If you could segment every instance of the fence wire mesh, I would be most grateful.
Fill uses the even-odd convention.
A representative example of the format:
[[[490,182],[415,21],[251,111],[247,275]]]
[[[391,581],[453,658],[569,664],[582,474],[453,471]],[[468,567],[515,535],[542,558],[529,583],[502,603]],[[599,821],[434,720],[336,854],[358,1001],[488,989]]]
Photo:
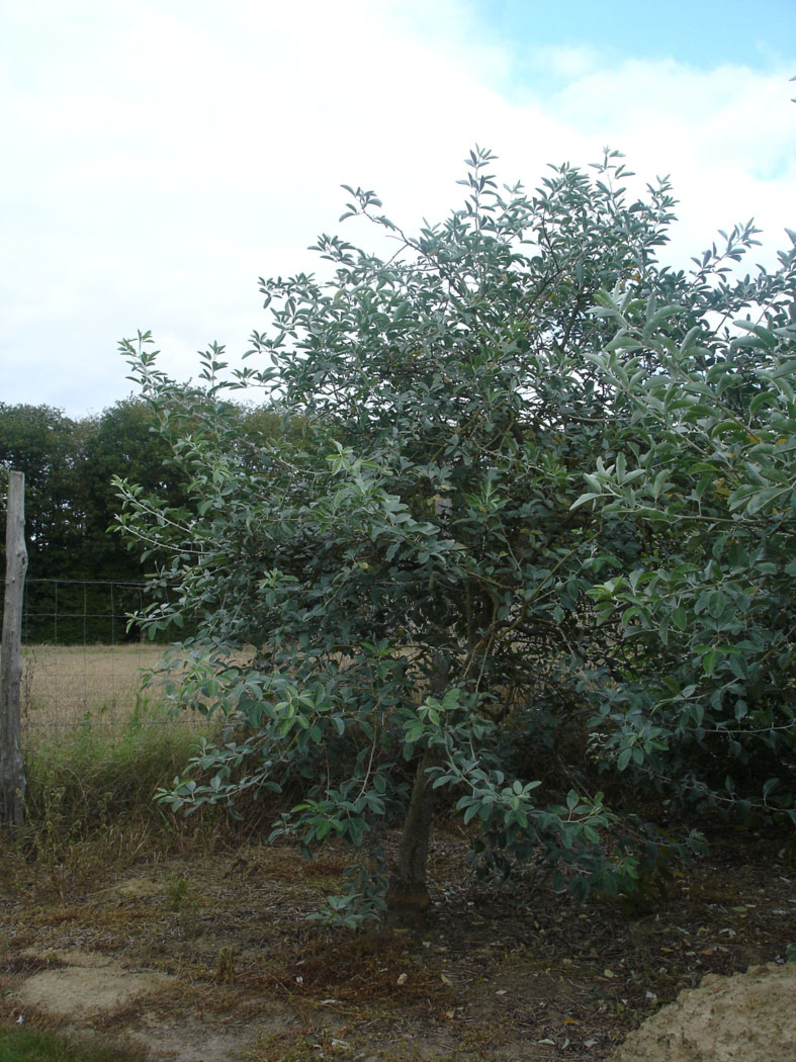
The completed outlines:
[[[166,646],[144,640],[139,627],[129,619],[144,606],[145,583],[114,581],[34,578],[26,580],[22,634],[23,671],[20,694],[21,728],[29,739],[64,729],[102,727],[117,735],[126,728],[145,726],[202,725],[205,719],[199,713],[180,716],[179,721],[171,718],[163,683],[154,682],[142,689],[143,678],[162,660]]]

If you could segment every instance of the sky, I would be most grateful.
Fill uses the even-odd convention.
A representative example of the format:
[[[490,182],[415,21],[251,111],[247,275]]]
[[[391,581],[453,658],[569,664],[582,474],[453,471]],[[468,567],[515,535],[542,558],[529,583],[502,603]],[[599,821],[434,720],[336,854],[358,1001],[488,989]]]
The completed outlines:
[[[461,202],[465,157],[475,144],[493,149],[499,180],[535,189],[550,162],[585,166],[601,158],[604,146],[621,150],[642,184],[670,174],[680,204],[666,260],[682,268],[723,230],[753,217],[765,233],[755,259],[770,267],[796,224],[796,103],[796,0],[661,0],[657,3],[527,0],[326,0],[27,0],[0,7],[0,402],[51,405],[74,417],[97,414],[133,391],[117,342],[150,329],[161,352],[160,367],[181,382],[199,374],[197,351],[217,340],[235,365],[252,331],[268,327],[257,278],[317,270],[317,259],[308,249],[320,232],[336,232],[367,247],[372,235],[361,220],[337,223],[346,201],[341,182],[376,190],[391,218],[411,232],[425,219],[440,221]]]

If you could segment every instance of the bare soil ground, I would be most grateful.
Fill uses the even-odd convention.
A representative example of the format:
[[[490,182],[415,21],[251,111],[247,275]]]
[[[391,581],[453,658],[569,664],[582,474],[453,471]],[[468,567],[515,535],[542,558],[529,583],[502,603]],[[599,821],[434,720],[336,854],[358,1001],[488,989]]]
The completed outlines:
[[[708,857],[679,873],[656,902],[629,914],[618,900],[595,896],[583,905],[529,880],[508,886],[482,884],[463,871],[466,839],[456,831],[441,831],[434,839],[431,870],[437,900],[425,923],[409,928],[394,926],[368,933],[332,932],[304,919],[325,893],[336,889],[347,858],[332,848],[308,864],[293,847],[244,846],[232,851],[108,866],[91,881],[51,893],[35,873],[10,875],[0,896],[0,1024],[20,1020],[53,1028],[99,1030],[144,1042],[157,1062],[308,1062],[325,1059],[460,1062],[608,1060],[629,1033],[708,974],[734,974],[760,963],[783,963],[788,945],[796,941],[796,873],[782,838],[717,829]]]

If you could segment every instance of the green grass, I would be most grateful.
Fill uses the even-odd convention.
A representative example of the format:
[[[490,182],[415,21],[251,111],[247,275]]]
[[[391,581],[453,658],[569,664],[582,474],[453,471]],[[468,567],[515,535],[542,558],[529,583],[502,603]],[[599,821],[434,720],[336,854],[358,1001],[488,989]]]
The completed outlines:
[[[9,1028],[0,1028],[0,1062],[146,1062],[150,1057],[149,1052],[141,1046],[111,1041],[107,1037],[70,1038],[57,1034],[20,1026]]]

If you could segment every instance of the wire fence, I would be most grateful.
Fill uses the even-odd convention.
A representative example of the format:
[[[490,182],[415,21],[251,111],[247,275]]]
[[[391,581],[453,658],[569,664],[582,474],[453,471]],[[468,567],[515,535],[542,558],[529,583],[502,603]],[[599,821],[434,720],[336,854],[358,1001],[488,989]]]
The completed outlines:
[[[141,611],[146,599],[144,582],[34,578],[26,580],[22,628],[22,653],[23,671],[20,691],[22,732],[30,739],[67,728],[109,728],[109,732],[120,735],[124,728],[145,726],[202,725],[205,718],[199,713],[183,714],[178,721],[170,718],[164,684],[155,682],[143,688],[144,677],[161,662],[166,646],[146,640],[131,616]]]
[[[121,644],[142,640],[141,628],[130,618],[143,610],[146,584],[142,582],[65,579],[44,579],[28,578],[25,583],[22,636],[23,643],[60,645]]]

